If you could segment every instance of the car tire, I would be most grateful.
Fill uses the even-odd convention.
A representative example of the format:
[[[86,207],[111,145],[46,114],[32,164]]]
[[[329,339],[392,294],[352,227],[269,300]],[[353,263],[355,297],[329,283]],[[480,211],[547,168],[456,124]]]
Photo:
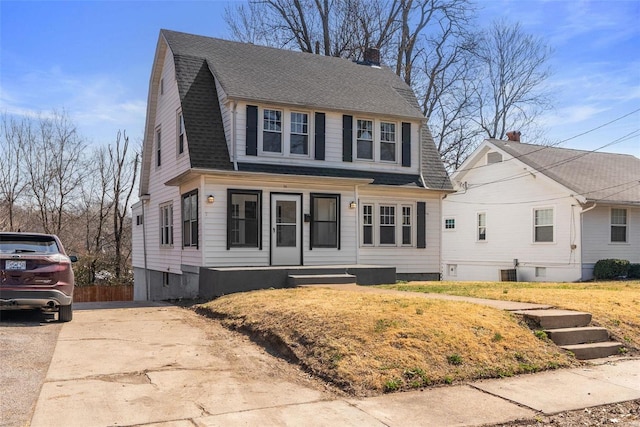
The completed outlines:
[[[59,306],[58,319],[59,322],[68,322],[72,320],[73,314],[72,308],[72,304],[68,304],[70,305],[63,305]]]

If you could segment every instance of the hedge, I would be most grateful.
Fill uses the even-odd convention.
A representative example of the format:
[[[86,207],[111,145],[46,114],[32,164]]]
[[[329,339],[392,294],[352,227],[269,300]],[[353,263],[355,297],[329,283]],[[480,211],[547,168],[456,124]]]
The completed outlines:
[[[593,273],[596,280],[607,280],[628,277],[630,266],[630,262],[626,260],[616,259],[603,259],[596,262]]]

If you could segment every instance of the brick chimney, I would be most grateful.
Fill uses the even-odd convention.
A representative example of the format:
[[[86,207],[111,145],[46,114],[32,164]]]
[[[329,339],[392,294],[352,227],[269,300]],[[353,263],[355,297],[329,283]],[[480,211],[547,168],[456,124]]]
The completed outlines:
[[[520,142],[521,131],[511,131],[506,133],[508,140],[509,141]]]
[[[367,65],[380,66],[380,50],[376,48],[368,47],[369,48],[365,48],[364,55],[364,63]]]

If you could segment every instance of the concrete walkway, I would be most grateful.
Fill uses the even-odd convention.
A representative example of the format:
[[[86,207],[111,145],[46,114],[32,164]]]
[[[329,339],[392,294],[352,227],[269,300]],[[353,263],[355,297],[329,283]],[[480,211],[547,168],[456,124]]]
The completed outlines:
[[[257,425],[326,426],[475,426],[535,417],[539,413],[548,414],[640,398],[640,360],[620,359],[577,369],[555,371],[504,379],[478,381],[462,385],[436,388],[363,399],[341,398],[303,381],[289,381],[291,368],[243,338],[185,309],[169,305],[128,303],[108,306],[78,304],[73,321],[63,325],[55,351],[31,421],[31,427],[58,425],[71,426],[100,426],[147,425],[172,427]],[[288,375],[277,375],[286,368]]]

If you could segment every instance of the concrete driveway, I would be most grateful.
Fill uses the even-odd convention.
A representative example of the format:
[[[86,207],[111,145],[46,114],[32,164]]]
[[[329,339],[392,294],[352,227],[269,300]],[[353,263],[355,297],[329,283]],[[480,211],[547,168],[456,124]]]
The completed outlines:
[[[153,425],[158,426],[286,425],[329,426],[480,425],[533,417],[540,411],[545,412],[544,401],[540,407],[526,402],[527,393],[552,397],[553,389],[542,390],[537,382],[549,383],[549,377],[525,376],[511,379],[509,385],[501,380],[360,399],[347,398],[313,379],[293,365],[271,355],[242,335],[227,330],[213,320],[204,319],[187,309],[161,304],[149,306],[130,303],[119,306],[80,305],[74,313],[74,320],[63,325],[31,423],[32,427],[56,425],[77,426]],[[585,406],[640,398],[639,376],[640,361],[621,364],[613,374],[619,381],[611,381],[612,372],[587,375],[576,372],[570,380],[574,387],[587,387],[595,398]],[[556,412],[582,406],[568,397],[558,395],[550,408]],[[518,392],[525,395],[519,401]]]

